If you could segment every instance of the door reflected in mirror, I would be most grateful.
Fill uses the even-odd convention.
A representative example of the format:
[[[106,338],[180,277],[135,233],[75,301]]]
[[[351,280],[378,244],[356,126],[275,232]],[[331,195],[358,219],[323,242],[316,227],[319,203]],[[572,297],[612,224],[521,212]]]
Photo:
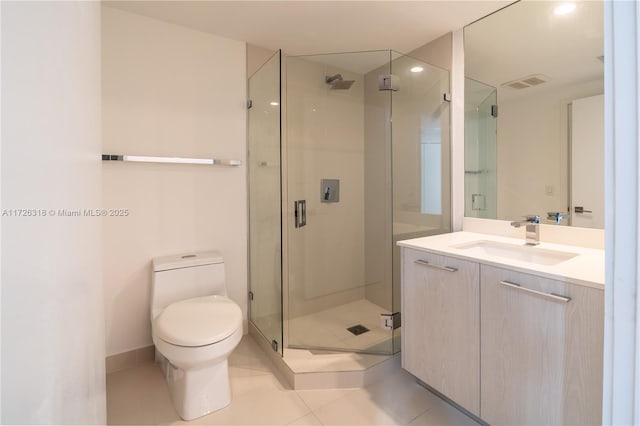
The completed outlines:
[[[557,7],[567,2],[543,2],[522,0],[464,28],[465,75],[465,216],[506,220],[514,220],[526,214],[538,214],[549,223],[557,223],[552,218],[561,216],[560,224],[603,229],[604,216],[603,169],[604,145],[604,126],[603,1],[575,1],[575,8],[567,14],[557,14]]]

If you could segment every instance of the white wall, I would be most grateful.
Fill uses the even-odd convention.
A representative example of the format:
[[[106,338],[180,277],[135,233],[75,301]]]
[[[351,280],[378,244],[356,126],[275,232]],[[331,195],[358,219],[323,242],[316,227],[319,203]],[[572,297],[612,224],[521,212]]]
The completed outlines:
[[[453,33],[448,33],[408,53],[409,56],[419,59],[427,63],[447,70],[451,70],[452,60],[452,43]]]
[[[568,131],[567,106],[572,100],[603,93],[602,81],[595,81],[553,90],[548,90],[536,95],[532,95],[501,101],[501,88],[498,89],[499,114],[498,121],[498,147],[497,166],[498,217],[507,220],[515,220],[524,215],[531,214],[545,215],[548,211],[568,211]],[[547,187],[551,188],[551,194],[547,194]]]
[[[463,29],[458,29],[452,33],[451,88],[452,101],[451,104],[451,141],[451,214],[452,220],[451,227],[452,231],[461,231],[463,227],[464,209],[464,108],[465,101],[464,98],[465,86]]]
[[[640,341],[639,337],[640,325],[638,283],[640,279],[638,264],[640,238],[638,206],[640,201],[640,168],[638,152],[640,104],[639,68],[640,48],[638,37],[640,26],[638,2],[612,2],[605,2],[605,218],[606,240],[605,330],[603,404],[603,425],[614,424],[619,425],[640,423]]]
[[[104,333],[101,264],[100,218],[52,216],[50,210],[100,208],[100,8],[97,2],[2,2],[2,208],[7,214],[2,216],[2,424],[104,424],[106,420],[105,402]],[[11,209],[43,209],[47,217],[9,217]]]
[[[247,59],[247,73],[248,79],[255,74],[276,52],[276,50],[269,49],[254,45],[250,44],[247,44],[247,51],[246,55]]]
[[[246,153],[246,60],[244,43],[219,37],[103,6],[103,86],[103,149],[104,153],[241,159],[244,163]],[[246,165],[237,168],[187,165],[124,163],[104,163],[103,168],[103,203],[104,207],[130,209],[129,217],[113,217],[104,219],[104,276],[108,356],[151,344],[149,313],[149,294],[151,278],[151,261],[153,257],[191,251],[214,249],[221,250],[225,260],[229,296],[239,303],[246,319],[247,305],[247,262]]]

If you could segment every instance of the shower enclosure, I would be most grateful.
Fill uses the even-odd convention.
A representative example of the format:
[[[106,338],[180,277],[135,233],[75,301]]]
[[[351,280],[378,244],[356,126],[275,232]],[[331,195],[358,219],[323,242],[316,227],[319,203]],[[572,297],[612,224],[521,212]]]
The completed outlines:
[[[465,78],[465,204],[465,217],[474,217],[496,219],[497,213],[497,120],[498,115],[497,102],[497,92],[496,88],[469,78]]]
[[[449,126],[449,105],[445,96],[449,89],[449,72],[397,52],[387,50],[288,57],[281,73],[278,53],[249,79],[249,92],[252,105],[249,111],[250,274],[250,318],[253,324],[281,355],[288,348],[320,349],[390,355],[399,351],[399,330],[401,323],[399,253],[395,243],[400,240],[450,231]],[[280,75],[285,76],[286,86],[280,89]]]

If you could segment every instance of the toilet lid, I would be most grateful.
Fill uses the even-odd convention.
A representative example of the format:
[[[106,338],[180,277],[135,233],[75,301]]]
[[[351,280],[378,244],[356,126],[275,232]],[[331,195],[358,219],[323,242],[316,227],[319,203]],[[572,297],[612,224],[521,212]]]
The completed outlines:
[[[176,345],[192,347],[209,345],[225,339],[242,327],[242,314],[238,305],[227,297],[214,295],[189,299],[174,303],[166,307],[153,323],[155,335],[168,343]]]

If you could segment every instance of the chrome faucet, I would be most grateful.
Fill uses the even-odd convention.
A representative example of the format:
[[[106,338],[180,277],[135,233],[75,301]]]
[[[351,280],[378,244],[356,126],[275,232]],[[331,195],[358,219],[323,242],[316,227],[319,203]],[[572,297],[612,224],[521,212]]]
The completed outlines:
[[[570,215],[568,213],[554,212],[548,212],[547,215],[547,219],[551,221],[553,221],[557,224],[560,224],[563,219],[567,219]]]
[[[526,225],[526,237],[525,241],[527,245],[539,245],[539,231],[540,215],[528,215],[524,216],[524,220],[511,222],[511,226],[518,228],[522,226],[522,225]]]

